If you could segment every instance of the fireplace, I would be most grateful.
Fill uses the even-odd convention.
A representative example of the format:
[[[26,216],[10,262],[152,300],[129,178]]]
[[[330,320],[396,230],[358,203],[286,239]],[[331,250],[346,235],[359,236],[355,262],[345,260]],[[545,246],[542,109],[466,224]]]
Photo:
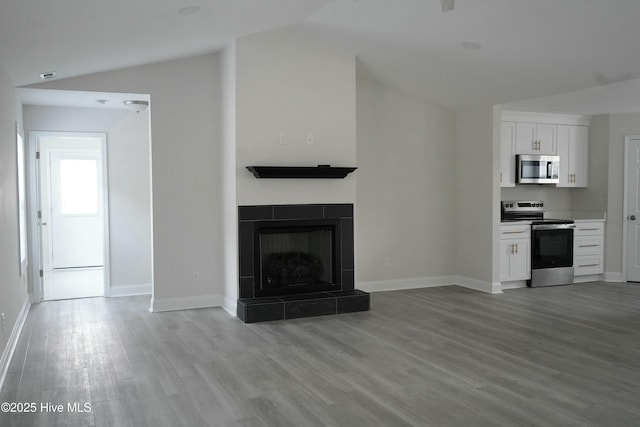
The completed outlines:
[[[257,273],[254,277],[255,296],[270,296],[334,290],[341,290],[337,272],[341,270],[340,265],[340,224],[336,219],[257,222],[254,226],[254,269]]]
[[[353,204],[327,204],[322,205],[277,205],[243,206],[238,207],[239,227],[239,287],[238,316],[245,322],[271,320],[355,311],[369,310],[369,294],[354,289],[354,251]]]

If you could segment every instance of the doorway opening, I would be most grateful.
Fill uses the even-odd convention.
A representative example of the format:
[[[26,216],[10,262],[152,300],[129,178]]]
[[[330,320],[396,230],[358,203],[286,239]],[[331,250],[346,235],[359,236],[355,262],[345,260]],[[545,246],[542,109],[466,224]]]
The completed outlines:
[[[40,294],[43,300],[52,300],[104,296],[109,283],[109,233],[106,133],[50,132],[33,132],[30,136],[35,148],[36,194],[38,226],[41,265],[40,272],[42,288]]]
[[[624,279],[631,282],[640,282],[640,136],[625,136],[625,143],[624,195],[623,240],[623,272],[626,276]]]

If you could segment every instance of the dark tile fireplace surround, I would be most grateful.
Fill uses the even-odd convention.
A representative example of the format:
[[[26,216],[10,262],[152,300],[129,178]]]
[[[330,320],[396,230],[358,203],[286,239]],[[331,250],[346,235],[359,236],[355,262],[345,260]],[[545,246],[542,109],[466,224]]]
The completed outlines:
[[[369,310],[370,304],[369,293],[354,289],[354,249],[353,204],[306,204],[302,205],[267,205],[238,207],[239,228],[239,297],[237,307],[237,316],[246,323],[307,317]]]

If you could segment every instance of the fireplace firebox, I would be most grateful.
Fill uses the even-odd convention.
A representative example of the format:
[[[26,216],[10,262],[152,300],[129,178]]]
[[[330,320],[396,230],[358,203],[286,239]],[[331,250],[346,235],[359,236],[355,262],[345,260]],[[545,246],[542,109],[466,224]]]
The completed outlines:
[[[354,289],[354,253],[353,204],[326,204],[322,205],[278,205],[242,206],[238,207],[239,227],[239,287],[238,316],[247,323],[251,322],[369,310],[369,294]]]
[[[274,222],[257,222],[254,227],[254,271],[259,272],[255,277],[255,296],[270,296],[334,290],[340,290],[340,281],[337,272],[341,270],[340,243],[340,228],[339,221],[333,219],[288,221]]]

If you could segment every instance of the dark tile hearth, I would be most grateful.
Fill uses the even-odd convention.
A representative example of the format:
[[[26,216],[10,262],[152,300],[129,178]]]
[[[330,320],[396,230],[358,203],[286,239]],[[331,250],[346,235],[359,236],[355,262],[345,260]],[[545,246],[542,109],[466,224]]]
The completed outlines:
[[[237,314],[244,323],[250,323],[308,317],[366,311],[370,310],[370,293],[358,290],[350,290],[348,291],[324,292],[273,297],[252,298],[238,299]]]

